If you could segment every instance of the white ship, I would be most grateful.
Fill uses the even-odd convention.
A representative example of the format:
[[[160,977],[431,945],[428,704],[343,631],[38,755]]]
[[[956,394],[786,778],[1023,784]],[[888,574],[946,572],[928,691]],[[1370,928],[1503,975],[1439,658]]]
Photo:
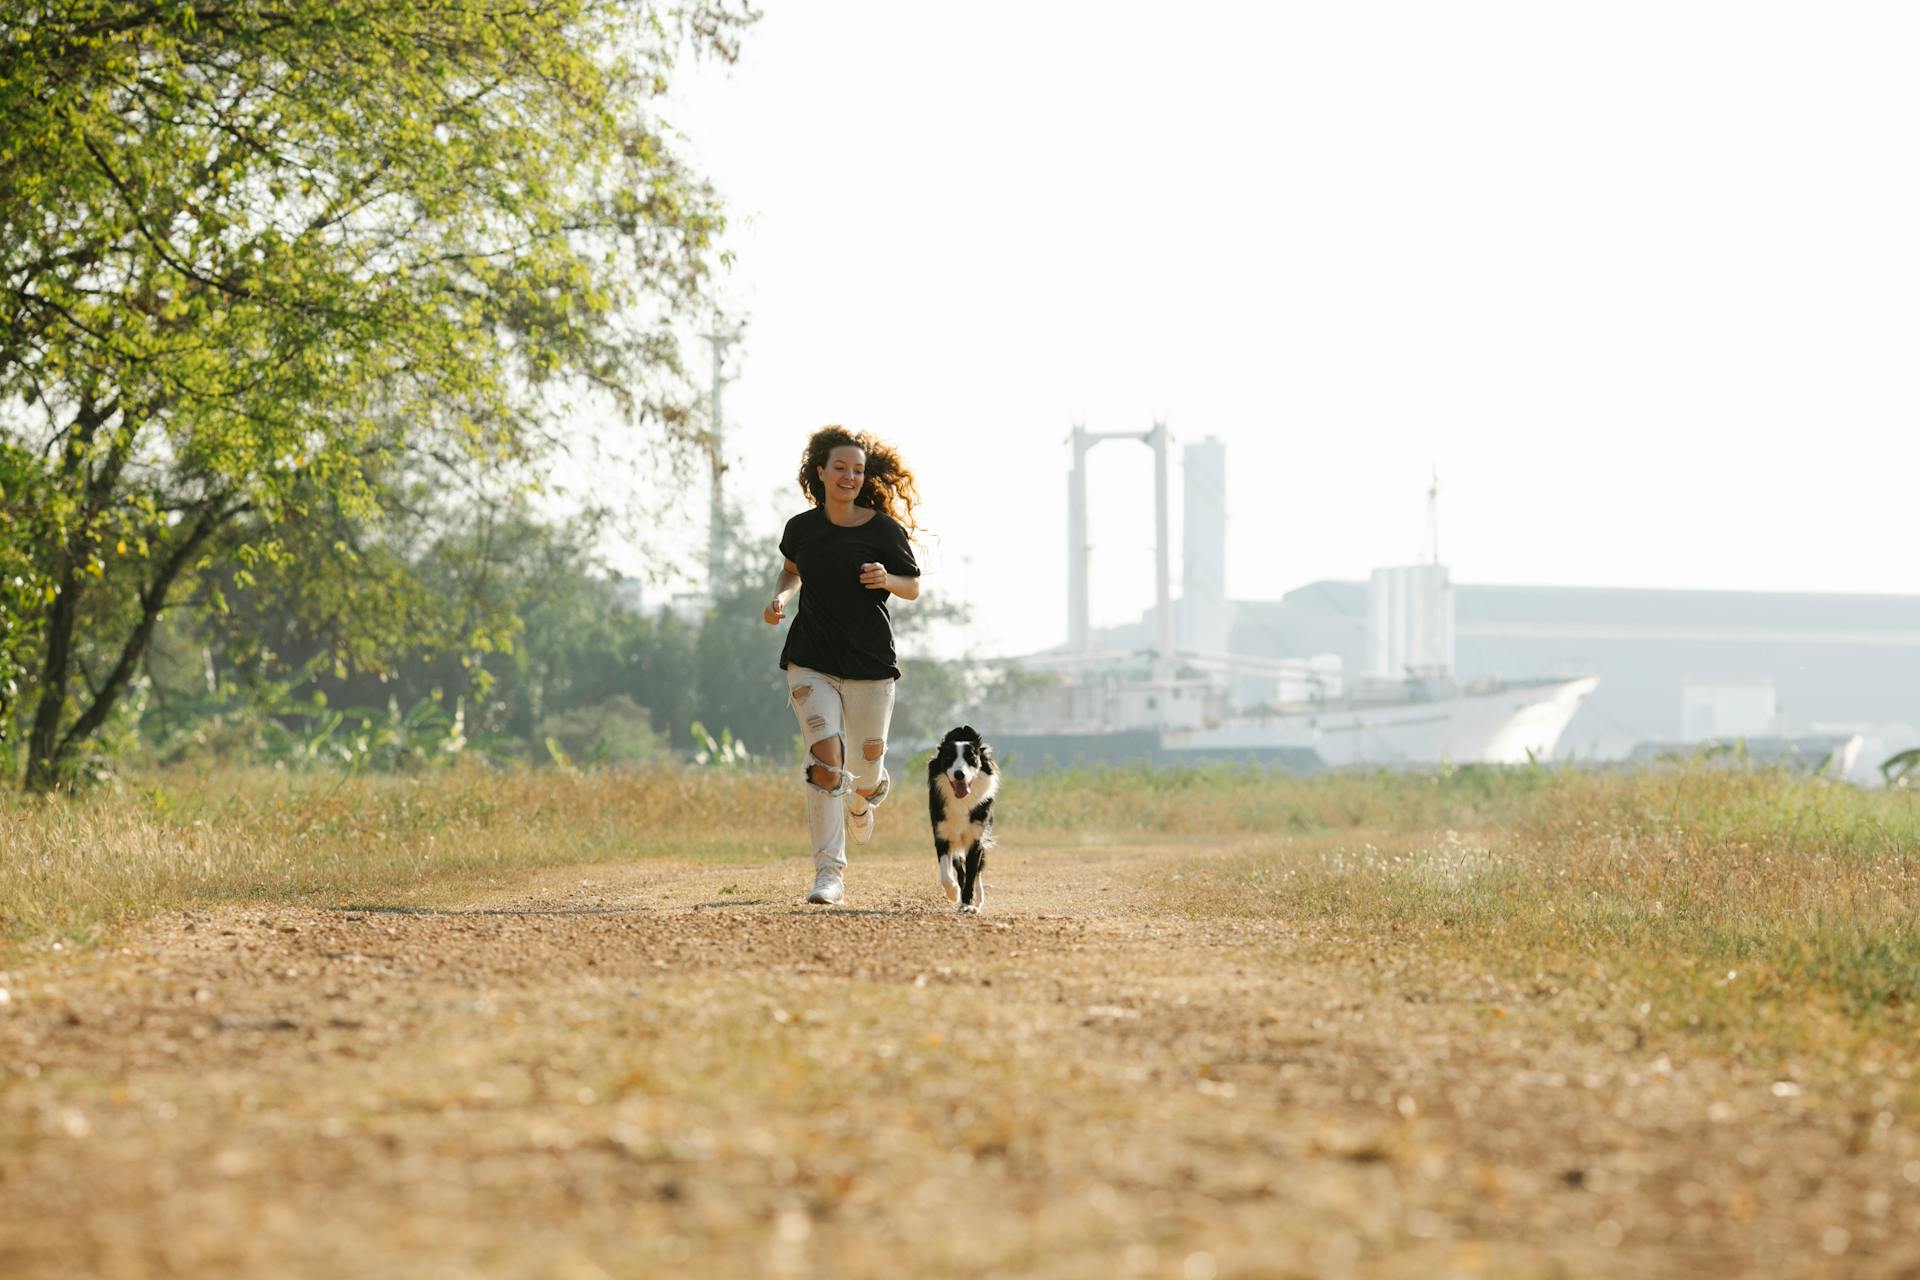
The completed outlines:
[[[1501,681],[1459,687],[1451,696],[1423,694],[1397,706],[1331,708],[1311,713],[1244,719],[1213,728],[1163,734],[1166,749],[1178,752],[1220,753],[1256,749],[1264,743],[1297,739],[1330,767],[1361,765],[1397,766],[1451,763],[1523,764],[1550,758],[1569,722],[1598,681],[1589,675],[1571,680]]]
[[[1003,754],[1038,762],[1050,757],[1059,764],[1143,760],[1160,764],[1228,759],[1272,763],[1304,770],[1358,766],[1387,767],[1477,763],[1518,765],[1550,759],[1567,725],[1598,682],[1592,675],[1565,679],[1456,681],[1440,676],[1394,680],[1371,677],[1347,684],[1327,661],[1285,664],[1175,654],[1173,674],[1155,678],[1151,658],[1041,656],[1022,665],[1031,673],[1052,665],[1051,679],[1034,680],[995,738]],[[1246,706],[1234,694],[1264,680],[1278,682],[1279,695]]]
[[[1520,764],[1548,759],[1598,678],[1588,675],[1533,679],[1454,679],[1453,587],[1438,556],[1437,481],[1428,496],[1428,546],[1420,564],[1374,571],[1365,621],[1372,671],[1348,674],[1335,654],[1274,660],[1227,652],[1229,609],[1223,592],[1225,447],[1214,440],[1186,448],[1184,589],[1177,613],[1171,596],[1168,545],[1167,428],[1160,422],[1140,436],[1095,435],[1076,426],[1069,498],[1069,639],[1066,646],[1015,663],[1029,676],[1016,706],[1002,708],[1002,724],[992,735],[1004,755],[1040,762],[1254,760],[1302,769],[1483,763]],[[1096,647],[1089,621],[1085,454],[1092,444],[1111,438],[1142,439],[1154,448],[1156,460],[1156,599],[1149,652],[1117,652]]]

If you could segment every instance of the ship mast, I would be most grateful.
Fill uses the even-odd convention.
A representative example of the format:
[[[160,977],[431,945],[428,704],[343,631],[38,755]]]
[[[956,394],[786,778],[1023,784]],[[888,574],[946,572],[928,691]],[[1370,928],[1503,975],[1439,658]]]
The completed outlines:
[[[1440,562],[1438,520],[1438,495],[1439,491],[1437,465],[1432,468],[1426,508],[1424,543],[1421,562],[1430,566],[1438,566]]]

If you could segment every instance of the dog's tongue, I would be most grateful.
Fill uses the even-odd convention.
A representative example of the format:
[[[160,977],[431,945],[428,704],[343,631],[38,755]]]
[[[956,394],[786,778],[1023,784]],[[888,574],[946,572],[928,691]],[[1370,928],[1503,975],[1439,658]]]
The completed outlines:
[[[956,778],[952,782],[952,788],[957,798],[966,798],[969,793],[968,783],[964,779]]]

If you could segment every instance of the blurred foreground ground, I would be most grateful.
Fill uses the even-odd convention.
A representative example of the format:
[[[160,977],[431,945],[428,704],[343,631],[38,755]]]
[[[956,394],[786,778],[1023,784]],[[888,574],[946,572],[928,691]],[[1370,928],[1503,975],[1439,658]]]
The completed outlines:
[[[524,874],[435,912],[370,899],[329,908],[209,908],[160,916],[91,951],[0,950],[0,1276],[1171,1276],[1920,1276],[1920,1146],[1908,1088],[1810,1067],[1803,1080],[1581,999],[1576,982],[1514,982],[1384,935],[1245,907],[1185,845],[1006,848],[993,866],[987,915],[959,918],[938,894],[930,855],[855,850],[847,909],[803,907],[804,866],[668,860]]]

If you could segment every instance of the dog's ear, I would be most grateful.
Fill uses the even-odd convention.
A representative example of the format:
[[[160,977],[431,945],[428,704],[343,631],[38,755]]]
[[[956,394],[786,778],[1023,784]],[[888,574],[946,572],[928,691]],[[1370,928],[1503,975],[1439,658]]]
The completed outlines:
[[[978,742],[982,741],[981,736],[977,730],[970,725],[963,725],[953,731],[953,737]]]
[[[979,753],[981,760],[981,769],[983,773],[992,774],[997,772],[997,764],[991,749],[982,739],[979,749]]]

